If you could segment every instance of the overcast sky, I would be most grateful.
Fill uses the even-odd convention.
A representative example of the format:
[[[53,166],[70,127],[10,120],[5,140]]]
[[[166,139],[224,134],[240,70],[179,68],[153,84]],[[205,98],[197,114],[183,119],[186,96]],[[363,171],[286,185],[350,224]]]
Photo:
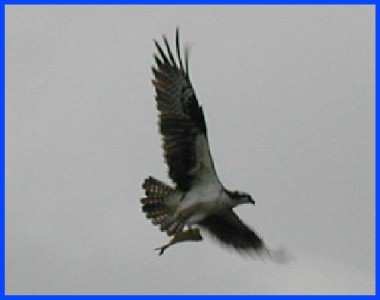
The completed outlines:
[[[95,294],[168,293],[331,294],[368,294],[374,291],[374,6],[27,6],[6,7],[6,292],[12,294],[78,293]],[[175,245],[160,258],[152,249],[167,242],[167,237],[149,223],[141,212],[139,200],[143,195],[141,184],[148,174],[169,182],[161,150],[150,70],[154,48],[152,40],[166,33],[172,43],[177,24],[181,30],[182,39],[191,47],[190,74],[197,95],[205,110],[211,148],[219,176],[227,188],[250,192],[256,200],[256,207],[244,206],[237,209],[242,218],[262,236],[270,248],[287,250],[294,259],[286,264],[244,258],[216,244],[206,236],[204,242]]]

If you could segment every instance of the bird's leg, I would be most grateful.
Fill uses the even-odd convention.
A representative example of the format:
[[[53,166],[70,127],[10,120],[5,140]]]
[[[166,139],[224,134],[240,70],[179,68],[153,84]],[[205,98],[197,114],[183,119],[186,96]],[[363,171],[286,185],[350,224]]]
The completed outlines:
[[[183,221],[179,222],[179,223],[177,227],[175,232],[178,233],[182,232],[185,226],[185,222]]]
[[[189,209],[185,209],[181,210],[177,210],[175,214],[164,223],[162,225],[162,229],[167,231],[168,235],[172,235],[181,231],[182,231],[186,223],[186,220],[190,217],[191,213]]]
[[[172,216],[167,218],[162,222],[161,227],[161,231],[167,231],[176,221],[176,220],[175,216]]]
[[[171,235],[178,233],[182,231],[185,225],[185,221],[181,219],[179,220],[178,220],[169,227],[167,231],[168,234]]]
[[[167,218],[161,225],[161,230],[167,232],[169,236],[179,232],[182,231],[185,225],[187,220],[198,210],[199,210],[199,205],[194,205],[192,206],[187,208],[181,209],[177,209],[177,210],[173,216]]]

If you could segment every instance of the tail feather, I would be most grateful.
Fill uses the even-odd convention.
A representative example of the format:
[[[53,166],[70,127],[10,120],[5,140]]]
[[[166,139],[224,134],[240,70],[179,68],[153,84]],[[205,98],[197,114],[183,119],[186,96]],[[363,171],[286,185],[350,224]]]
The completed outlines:
[[[142,209],[143,213],[145,213],[146,217],[151,220],[154,225],[161,225],[167,219],[169,215],[169,211],[165,203],[167,197],[175,190],[163,182],[162,182],[152,177],[148,177],[144,182],[142,186],[145,191],[146,197],[141,199]]]

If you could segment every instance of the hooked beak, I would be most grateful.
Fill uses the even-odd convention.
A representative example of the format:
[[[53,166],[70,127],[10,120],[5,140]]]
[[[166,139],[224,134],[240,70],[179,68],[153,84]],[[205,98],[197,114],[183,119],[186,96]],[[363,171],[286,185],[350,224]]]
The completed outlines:
[[[255,205],[255,201],[251,196],[249,199],[249,203],[252,203],[250,204]]]

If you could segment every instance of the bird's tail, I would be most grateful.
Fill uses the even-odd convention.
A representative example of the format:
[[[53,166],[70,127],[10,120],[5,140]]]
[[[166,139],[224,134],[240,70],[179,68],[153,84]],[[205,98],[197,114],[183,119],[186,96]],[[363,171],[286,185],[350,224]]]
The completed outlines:
[[[166,221],[170,214],[169,208],[166,206],[165,202],[169,195],[175,191],[168,185],[152,177],[148,177],[144,182],[142,186],[145,191],[146,197],[141,199],[142,206],[142,210],[145,214],[147,218],[151,220],[154,225],[161,225]]]

